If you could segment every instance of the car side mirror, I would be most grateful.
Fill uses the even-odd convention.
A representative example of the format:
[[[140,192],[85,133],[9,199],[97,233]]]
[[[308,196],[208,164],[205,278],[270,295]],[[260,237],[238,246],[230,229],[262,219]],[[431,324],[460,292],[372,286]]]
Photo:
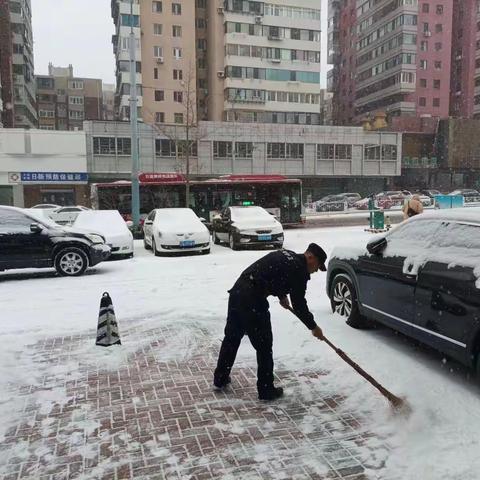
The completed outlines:
[[[384,251],[388,243],[386,238],[385,237],[381,237],[381,238],[370,241],[367,245],[367,251],[371,254],[379,255],[380,254]]]
[[[30,226],[30,231],[33,233],[41,233],[43,229],[42,228],[38,223],[32,223]]]
[[[207,220],[203,217],[199,217],[199,220],[203,223],[207,223]]]
[[[151,220],[146,220],[144,223],[144,225],[153,225],[153,221]]]

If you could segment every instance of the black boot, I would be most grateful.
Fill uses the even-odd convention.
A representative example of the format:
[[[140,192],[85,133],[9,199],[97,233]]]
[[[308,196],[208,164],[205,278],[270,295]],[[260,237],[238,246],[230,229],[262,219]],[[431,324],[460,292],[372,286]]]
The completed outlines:
[[[283,388],[281,387],[275,387],[273,386],[268,388],[259,390],[258,393],[258,398],[261,400],[272,401],[277,399],[283,396]]]
[[[231,382],[231,378],[230,376],[224,381],[220,381],[216,379],[215,378],[213,383],[216,390],[222,390],[228,386]]]

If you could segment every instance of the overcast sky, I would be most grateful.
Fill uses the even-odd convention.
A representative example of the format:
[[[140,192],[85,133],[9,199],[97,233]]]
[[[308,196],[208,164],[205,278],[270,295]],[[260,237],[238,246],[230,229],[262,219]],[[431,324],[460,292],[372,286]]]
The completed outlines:
[[[52,62],[55,66],[67,66],[71,63],[74,68],[74,75],[83,77],[100,78],[106,83],[115,83],[114,64],[114,58],[111,41],[111,37],[114,32],[114,26],[110,14],[110,0],[32,0],[35,67],[35,74],[48,74],[48,63]],[[322,42],[322,83],[325,84],[326,72],[326,44],[327,10],[328,0],[316,0],[322,2],[322,29],[323,33]]]

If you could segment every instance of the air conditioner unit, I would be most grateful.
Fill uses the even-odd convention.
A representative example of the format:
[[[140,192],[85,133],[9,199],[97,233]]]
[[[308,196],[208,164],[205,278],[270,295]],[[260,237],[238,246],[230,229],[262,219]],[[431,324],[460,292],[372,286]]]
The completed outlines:
[[[217,71],[217,77],[220,78],[225,78],[225,72],[223,71]]]
[[[432,32],[428,31],[425,31],[424,34],[425,37],[430,37],[432,36]]]
[[[219,14],[223,14],[224,12],[224,8],[222,7],[218,7],[217,9],[217,13]]]
[[[158,57],[157,60],[157,64],[163,64],[164,62],[164,57]]]
[[[259,15],[258,14],[255,18],[255,23],[258,24],[262,24],[263,20],[263,17]]]

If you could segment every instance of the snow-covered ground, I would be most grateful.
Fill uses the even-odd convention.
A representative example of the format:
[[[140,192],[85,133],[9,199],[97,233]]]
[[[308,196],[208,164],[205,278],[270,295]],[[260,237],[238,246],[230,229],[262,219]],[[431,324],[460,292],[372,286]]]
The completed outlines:
[[[82,278],[59,278],[51,271],[37,271],[33,277],[22,271],[0,273],[0,445],[7,429],[21,415],[19,403],[7,393],[7,385],[34,385],[47,375],[65,375],[66,380],[78,378],[80,367],[102,361],[106,368],[114,368],[151,339],[141,334],[161,325],[178,325],[179,331],[188,332],[188,326],[201,326],[212,333],[211,341],[219,344],[223,333],[229,288],[243,269],[267,252],[261,251],[233,251],[222,246],[214,246],[209,256],[156,258],[136,241],[136,257],[131,260],[102,263]],[[360,331],[349,328],[341,318],[332,314],[325,291],[325,274],[319,272],[313,276],[308,288],[309,305],[325,334],[396,395],[406,396],[414,412],[408,417],[394,415],[379,393],[322,343],[314,339],[301,323],[271,299],[272,322],[274,333],[274,354],[276,363],[294,372],[317,368],[329,372],[317,385],[319,389],[336,392],[347,397],[344,407],[369,418],[369,429],[380,436],[392,448],[377,478],[388,479],[474,480],[479,478],[480,464],[480,393],[466,371],[434,352],[421,348],[388,330]],[[334,247],[364,245],[371,236],[360,227],[347,228],[286,230],[285,248],[302,252],[311,241],[317,242],[330,253]],[[90,341],[83,346],[82,362],[50,363],[41,361],[32,346],[48,338],[90,333]],[[119,324],[122,346],[111,350],[94,346],[100,298],[104,290],[111,294]],[[165,348],[162,354],[165,360],[188,356],[190,350],[195,349],[195,338],[186,334],[181,348]],[[57,387],[36,399],[47,413],[54,403],[68,402],[65,391]],[[239,360],[255,366],[255,354],[246,338],[239,352]],[[286,384],[286,395],[294,397],[297,393]],[[122,330],[136,333],[122,336]],[[306,382],[302,388],[312,388]],[[314,396],[315,392],[302,392]]]

